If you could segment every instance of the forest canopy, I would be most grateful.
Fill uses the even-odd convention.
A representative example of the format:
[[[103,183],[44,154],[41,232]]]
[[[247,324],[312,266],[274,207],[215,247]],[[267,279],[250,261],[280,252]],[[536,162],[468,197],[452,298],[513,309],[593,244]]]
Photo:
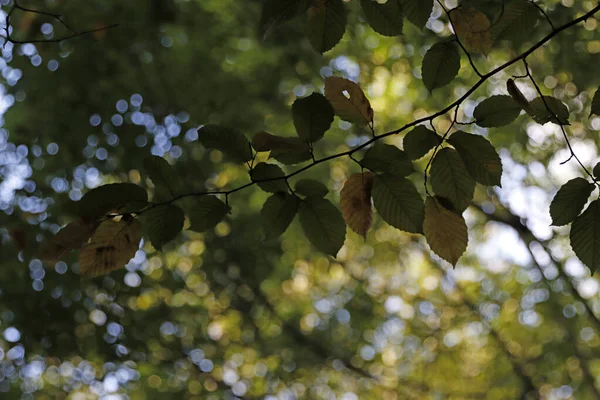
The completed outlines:
[[[600,204],[598,199],[600,106],[596,62],[600,49],[599,2],[563,0],[253,0],[177,0],[85,3],[13,0],[2,3],[3,28],[0,147],[0,391],[12,398],[170,398],[467,399],[600,398],[600,286],[594,272],[600,265]]]

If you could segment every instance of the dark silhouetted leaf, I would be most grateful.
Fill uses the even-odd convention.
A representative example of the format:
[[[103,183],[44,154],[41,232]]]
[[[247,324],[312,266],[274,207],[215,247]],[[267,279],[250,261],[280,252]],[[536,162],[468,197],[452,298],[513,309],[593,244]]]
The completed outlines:
[[[521,0],[512,0],[505,5],[500,18],[497,23],[493,24],[492,30],[494,37],[498,40],[507,40],[513,43],[518,44],[529,38],[540,16],[540,12],[532,2]]]
[[[366,238],[367,233],[372,223],[371,193],[375,174],[368,172],[354,174],[347,179],[340,193],[340,207],[344,218],[349,228],[360,235]]]
[[[410,159],[416,160],[424,156],[437,145],[441,142],[441,137],[431,130],[430,130],[423,126],[417,126],[403,138],[403,149]]]
[[[266,0],[263,5],[259,27],[259,35],[264,40],[284,23],[307,10],[311,3],[311,0]]]
[[[582,214],[575,219],[571,226],[570,239],[571,247],[579,259],[594,273],[600,266],[600,200],[594,200]]]
[[[275,178],[281,178],[285,176],[285,174],[281,168],[276,165],[262,162],[256,165],[251,172],[252,181],[255,181],[262,190],[273,193],[280,191],[288,192],[288,188],[284,179],[272,179]]]
[[[426,53],[422,64],[422,76],[423,82],[429,91],[442,87],[450,83],[457,75],[460,69],[460,55],[458,46],[453,42],[441,42],[433,45]]]
[[[285,232],[293,220],[297,213],[301,202],[299,198],[294,195],[290,195],[283,192],[277,192],[266,200],[261,211],[261,222],[263,230],[266,239],[270,239],[278,237]]]
[[[378,33],[385,36],[396,36],[402,34],[403,22],[403,14],[401,0],[389,0],[385,3],[381,4],[373,0],[361,0],[361,6],[368,22],[371,27]]]
[[[144,159],[144,169],[154,184],[155,188],[153,199],[154,202],[161,202],[173,199],[176,195],[181,194],[181,183],[180,178],[173,167],[162,157],[152,156]]]
[[[296,99],[292,107],[292,111],[293,121],[298,135],[304,142],[316,142],[321,139],[329,128],[334,119],[334,112],[333,108],[327,99],[322,95],[318,93],[314,93],[307,97]]]
[[[433,7],[433,0],[401,0],[402,5],[404,13],[407,19],[416,26],[421,29],[425,26],[431,14]]]
[[[309,241],[320,251],[335,257],[345,242],[346,226],[341,212],[329,201],[325,199],[316,197],[310,197],[303,200],[299,212],[300,221],[304,232]]]
[[[513,79],[507,79],[507,90],[513,100],[526,111],[529,107],[529,102],[523,94],[516,85]]]
[[[468,233],[466,224],[464,218],[459,214],[444,207],[443,204],[434,197],[428,196],[425,202],[425,213],[423,229],[427,241],[432,251],[440,257],[454,266],[462,255],[466,250],[468,243]]]
[[[412,162],[405,152],[392,145],[377,143],[368,149],[361,162],[361,165],[370,170],[376,172],[381,172],[399,176],[406,176],[414,172],[414,168]]]
[[[313,196],[318,197],[324,197],[329,193],[327,186],[320,182],[312,179],[300,179],[295,185],[295,191],[302,196],[309,197]]]
[[[561,187],[552,200],[550,207],[550,214],[552,218],[552,225],[557,226],[565,225],[571,223],[581,212],[595,187],[595,185],[582,178],[576,178],[569,181]]]
[[[346,10],[342,0],[313,0],[312,5],[308,11],[309,34],[309,38],[313,48],[321,54],[333,48],[342,38],[345,32],[347,20]]]
[[[593,115],[600,115],[600,89],[598,89],[595,93],[593,97],[592,102],[590,114],[590,118]]]
[[[225,218],[226,215],[230,212],[231,208],[217,197],[213,195],[206,195],[194,200],[189,209],[189,216],[191,225],[189,229],[198,232],[204,232],[214,227]]]
[[[260,132],[255,134],[252,141],[252,145],[256,151],[262,152],[266,151],[270,151],[270,157],[275,159],[284,164],[290,165],[302,162],[312,158],[309,144],[301,139],[296,137],[281,137],[265,132]]]
[[[95,218],[100,217],[110,211],[116,210],[122,206],[132,202],[146,204],[148,200],[146,190],[132,183],[115,183],[101,186],[91,190],[84,195],[80,201],[75,203],[74,206],[80,216],[88,218]]]
[[[179,233],[182,230],[185,218],[184,212],[177,206],[169,204],[165,204],[148,210],[142,214],[144,225],[144,229],[148,237],[156,249],[161,250],[163,245],[174,239]]]
[[[228,127],[209,124],[211,125],[205,125],[198,130],[198,140],[206,149],[215,149],[221,151],[234,162],[243,163],[252,159],[252,152],[247,138],[240,132],[232,128]]]
[[[446,148],[439,151],[436,155],[431,165],[430,174],[430,180],[432,188],[437,195],[447,198],[458,212],[462,213],[469,205],[473,197],[476,184],[467,169],[459,154],[454,149]]]
[[[38,256],[41,260],[51,263],[57,263],[65,255],[70,251],[79,249],[90,239],[98,225],[96,221],[90,222],[80,219],[72,222],[64,227],[54,236],[47,241],[40,249]]]
[[[423,200],[412,182],[405,178],[389,175],[379,175],[375,177],[372,193],[374,204],[377,211],[384,221],[390,225],[401,230],[412,233],[422,233],[424,213],[424,205]]]
[[[461,131],[457,131],[451,135],[448,141],[457,150],[469,172],[475,181],[485,185],[494,185],[501,186],[502,164],[499,156],[490,142],[482,136],[466,133]]]
[[[530,102],[530,107],[527,111],[536,122],[543,125],[548,122],[556,123],[562,125],[569,125],[569,112],[567,106],[558,99],[550,96],[544,96],[544,98],[538,97]]]
[[[484,100],[476,106],[473,114],[476,120],[477,125],[484,127],[498,127],[510,124],[512,122],[518,117],[522,109],[520,105],[513,100],[511,96],[503,95],[496,95]]]

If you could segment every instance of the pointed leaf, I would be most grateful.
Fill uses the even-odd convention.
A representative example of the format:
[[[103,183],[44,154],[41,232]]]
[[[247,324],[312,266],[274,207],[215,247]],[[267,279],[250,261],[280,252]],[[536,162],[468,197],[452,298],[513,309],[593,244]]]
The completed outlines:
[[[292,112],[293,120],[298,136],[305,142],[316,142],[321,139],[329,128],[334,119],[334,111],[331,105],[324,96],[318,93],[314,93],[307,97],[296,99],[292,107]]]
[[[151,209],[147,211],[142,215],[144,223],[144,227],[145,231],[153,245],[156,249],[161,250],[164,244],[168,243],[176,237],[183,228],[185,217],[183,210],[174,205],[166,204]]]
[[[360,163],[363,166],[371,171],[387,173],[403,177],[411,174],[414,170],[412,162],[405,152],[392,145],[377,143],[368,149]]]
[[[476,107],[473,114],[476,120],[476,124],[482,127],[498,127],[510,124],[512,122],[518,117],[521,111],[521,106],[513,100],[511,96],[503,95],[496,95],[488,98],[479,103]]]
[[[464,218],[459,214],[448,209],[436,198],[428,196],[425,202],[425,215],[423,228],[426,239],[432,251],[445,260],[454,266],[465,251],[468,243],[468,233],[466,224]]]
[[[336,115],[345,121],[362,124],[370,124],[373,120],[373,110],[368,99],[367,99],[359,85],[349,80],[338,77],[327,77],[325,83],[325,95],[327,99],[333,107]]]
[[[423,200],[412,182],[405,178],[398,177],[384,174],[375,177],[372,193],[374,204],[377,211],[385,222],[394,227],[407,232],[414,233],[422,233],[424,213],[424,205]]]
[[[590,118],[593,115],[600,115],[600,89],[597,89],[593,97],[592,102],[590,114]]]
[[[437,153],[431,165],[430,174],[430,180],[432,188],[437,195],[447,198],[458,212],[462,213],[469,205],[473,197],[476,184],[458,153],[454,150],[449,148],[444,148]]]
[[[295,185],[295,189],[296,193],[306,197],[312,197],[310,196],[319,197],[325,197],[329,191],[326,185],[316,180],[310,179],[300,179]]]
[[[307,10],[310,4],[310,0],[266,0],[263,5],[259,27],[259,35],[264,40],[269,36],[285,22],[302,13]]]
[[[491,29],[491,24],[486,15],[472,7],[459,7],[450,11],[450,17],[456,34],[463,45],[468,51],[477,52],[486,55],[491,51],[494,41],[493,35]]]
[[[266,200],[261,211],[261,222],[263,231],[267,240],[278,237],[284,233],[292,222],[298,211],[301,202],[299,198],[294,195],[282,192],[277,192]]]
[[[536,122],[543,125],[548,122],[556,123],[562,125],[569,125],[569,112],[567,106],[558,99],[550,96],[544,96],[543,99],[539,97],[530,102],[530,107],[527,111]]]
[[[74,203],[74,207],[76,208],[79,215],[90,219],[100,217],[110,211],[118,208],[132,202],[147,203],[148,199],[146,190],[132,183],[116,183],[101,186],[91,190],[85,194],[79,202]]]
[[[530,106],[529,102],[520,90],[515,83],[513,79],[507,79],[507,90],[512,99],[520,106],[526,111]]]
[[[347,179],[340,193],[340,207],[344,218],[349,228],[360,235],[366,238],[367,233],[372,223],[372,218],[371,193],[375,175],[369,172],[354,174]]]
[[[451,135],[448,141],[456,150],[459,154],[473,179],[478,182],[484,185],[494,185],[501,186],[502,164],[499,156],[490,142],[482,136],[466,133],[461,131],[457,131]]]
[[[100,224],[88,243],[83,246],[79,255],[80,272],[82,276],[91,277],[102,275],[123,267],[134,257],[138,249],[142,234],[142,226],[139,220],[127,216],[118,221],[112,220],[106,220]]]
[[[90,222],[80,219],[72,222],[64,227],[53,237],[48,240],[41,248],[38,256],[40,260],[52,263],[57,263],[65,255],[70,251],[80,249],[90,238],[99,224],[95,222]]]
[[[554,197],[550,205],[550,214],[552,218],[552,225],[557,226],[565,225],[571,223],[581,212],[595,187],[594,183],[589,183],[586,179],[578,177],[569,181],[561,187]]]
[[[402,34],[403,20],[404,15],[403,14],[401,0],[388,0],[386,3],[382,4],[374,0],[361,0],[361,6],[368,22],[375,32],[385,36],[396,36]]]
[[[181,194],[180,178],[173,167],[162,157],[154,156],[144,159],[144,169],[152,181],[155,187],[153,202],[161,202],[171,200],[179,194]]]
[[[457,75],[460,69],[460,54],[458,46],[453,42],[441,42],[433,45],[426,53],[422,64],[422,79],[424,84],[430,92],[437,88],[443,87],[451,82]]]
[[[190,209],[189,216],[191,225],[189,229],[196,232],[204,232],[215,227],[218,223],[222,221],[231,210],[231,208],[214,195],[207,195],[196,199]]]
[[[404,12],[408,20],[420,29],[422,29],[428,21],[432,11],[433,7],[433,0],[401,0]]]
[[[540,12],[532,2],[521,0],[514,0],[505,5],[500,19],[493,25],[492,30],[493,36],[498,40],[507,40],[517,44],[529,38],[540,16]]]
[[[404,150],[410,159],[416,160],[424,156],[441,142],[441,137],[434,132],[422,126],[417,126],[403,138],[403,146]]]
[[[257,184],[263,191],[274,193],[279,191],[288,192],[288,187],[284,179],[274,179],[277,178],[282,178],[286,175],[281,168],[274,164],[270,164],[262,162],[254,167],[251,172],[251,177],[253,182],[257,182]]]
[[[345,242],[346,226],[342,215],[338,209],[329,201],[325,199],[316,197],[310,197],[303,200],[299,210],[299,215],[302,228],[309,241],[320,251],[335,257]]]
[[[312,5],[308,11],[309,37],[312,47],[321,54],[333,48],[341,39],[344,35],[347,21],[346,9],[342,0],[313,0]]]
[[[571,247],[579,259],[594,273],[600,266],[600,200],[594,200],[581,215],[576,218],[571,227],[570,237]]]
[[[235,129],[219,125],[209,124],[198,129],[198,139],[203,146],[208,149],[215,149],[222,152],[234,162],[243,163],[251,160],[253,156],[249,142],[243,134]]]
[[[281,137],[265,132],[260,132],[255,134],[252,141],[252,145],[256,151],[262,152],[267,151],[271,152],[270,157],[275,159],[284,164],[290,165],[305,161],[312,158],[309,144],[301,139],[294,137]]]

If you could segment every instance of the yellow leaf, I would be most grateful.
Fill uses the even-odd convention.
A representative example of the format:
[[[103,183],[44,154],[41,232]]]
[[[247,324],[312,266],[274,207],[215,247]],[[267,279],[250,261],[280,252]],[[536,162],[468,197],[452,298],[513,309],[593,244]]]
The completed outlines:
[[[89,243],[85,244],[80,253],[79,259],[81,275],[88,277],[95,277],[112,271],[124,267],[135,254],[139,247],[139,243],[142,235],[141,230],[141,223],[136,219],[130,217],[125,217],[118,221],[110,219],[102,222],[92,237]]]
[[[358,173],[351,176],[345,183],[340,195],[340,207],[344,218],[348,226],[355,232],[365,237],[372,223],[371,193],[374,179],[374,174],[370,172]]]
[[[80,249],[90,238],[98,225],[96,222],[90,222],[80,219],[70,223],[63,228],[40,249],[38,256],[41,260],[52,263],[56,263],[66,254],[70,251]]]
[[[325,95],[327,99],[332,105],[336,114],[342,119],[346,121],[363,124],[370,124],[373,120],[373,110],[368,100],[360,87],[355,83],[346,79],[338,77],[327,77],[325,83]]]
[[[465,251],[468,243],[468,233],[466,224],[464,218],[459,214],[450,210],[443,205],[439,198],[428,196],[425,203],[425,216],[423,228],[426,239],[432,251],[445,260],[449,262],[454,266]]]
[[[486,15],[471,7],[460,7],[450,11],[450,18],[456,34],[458,38],[467,50],[480,53],[486,55],[491,51],[494,41],[490,22]]]

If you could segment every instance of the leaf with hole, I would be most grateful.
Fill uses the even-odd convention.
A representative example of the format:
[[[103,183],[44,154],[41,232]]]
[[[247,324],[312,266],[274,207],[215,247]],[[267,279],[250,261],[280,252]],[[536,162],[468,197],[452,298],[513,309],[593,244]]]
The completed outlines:
[[[170,204],[166,204],[149,209],[141,215],[144,223],[144,230],[153,245],[156,249],[161,250],[164,245],[175,238],[183,228],[185,217],[183,210],[175,205]]]
[[[372,191],[372,195],[375,208],[384,221],[395,228],[412,233],[422,233],[424,213],[424,205],[423,200],[412,182],[405,178],[384,174],[375,177]]]
[[[460,69],[460,54],[458,46],[453,42],[440,42],[435,44],[426,52],[422,64],[422,79],[425,86],[430,92],[437,88],[445,86],[451,82],[457,75]]]
[[[269,197],[264,204],[261,211],[261,222],[263,231],[267,240],[278,237],[284,233],[292,222],[298,211],[301,201],[297,196],[282,192],[278,192]]]
[[[320,251],[335,257],[343,245],[345,240],[346,228],[343,216],[337,208],[329,201],[325,199],[316,197],[310,197],[303,200],[302,201],[299,211],[300,222],[305,235],[312,244]]]
[[[249,142],[245,136],[236,129],[219,125],[209,124],[198,129],[198,140],[206,149],[215,149],[220,151],[234,162],[243,163],[251,160],[253,156]]]
[[[552,225],[557,226],[565,225],[571,223],[581,212],[595,187],[595,184],[588,182],[585,178],[578,177],[569,181],[561,187],[554,197],[550,205],[550,214],[552,218]]]
[[[111,219],[103,221],[98,227],[92,236],[89,242],[84,245],[81,250],[79,256],[80,274],[85,277],[93,277],[105,274],[117,269],[123,268],[134,256],[139,247],[139,245],[142,235],[142,224],[136,219],[129,216],[125,216],[118,221]]]
[[[318,93],[314,93],[309,96],[296,99],[292,106],[292,112],[293,120],[298,136],[305,142],[316,142],[321,139],[329,128],[334,119],[334,112],[333,108],[327,99],[322,95]]]
[[[322,54],[327,51],[332,49],[342,38],[345,32],[347,20],[346,9],[342,0],[313,0],[312,5],[308,11],[309,39],[314,49]]]
[[[444,148],[436,154],[431,165],[430,172],[430,181],[434,192],[438,195],[447,198],[453,206],[456,211],[462,213],[469,205],[473,197],[476,183],[469,173],[465,165],[457,151],[449,148]]]
[[[570,234],[570,243],[573,250],[579,259],[594,273],[600,266],[600,200],[594,200],[583,213],[576,218],[572,224]]]
[[[206,195],[194,200],[189,209],[189,216],[191,225],[189,229],[196,232],[204,232],[215,227],[220,222],[224,219],[227,214],[231,211],[230,207],[214,195]]]
[[[340,207],[344,218],[349,228],[365,238],[373,220],[373,216],[371,201],[371,193],[375,174],[369,172],[352,174],[344,184],[340,194]]]
[[[275,179],[278,178],[283,178],[285,174],[278,165],[261,162],[254,167],[251,172],[251,178],[263,191],[274,193],[280,191],[288,192],[288,187],[284,179]]]
[[[431,150],[435,148],[441,141],[441,137],[431,130],[430,130],[423,126],[417,126],[403,138],[403,149],[410,159],[415,160],[423,157]]]
[[[369,101],[358,84],[344,78],[336,77],[328,77],[325,81],[325,96],[334,108],[335,114],[343,120],[350,122],[361,124],[370,124],[373,120],[373,111]]]
[[[443,202],[434,197],[428,196],[425,202],[425,213],[423,229],[425,237],[432,251],[440,257],[454,266],[466,250],[468,243],[468,230],[463,216],[443,206]]]
[[[316,180],[310,179],[300,179],[295,185],[295,192],[303,196],[308,197],[314,196],[317,197],[325,197],[329,191],[327,187],[322,183]]]
[[[482,127],[498,127],[510,124],[518,117],[522,109],[520,105],[513,100],[511,96],[503,95],[496,95],[488,98],[479,103],[474,110],[473,115],[476,120],[476,124]]]
[[[381,172],[404,177],[411,174],[414,170],[412,162],[405,152],[392,145],[377,143],[368,149],[360,163],[364,167],[375,172]]]
[[[561,125],[569,125],[569,112],[567,107],[563,102],[556,98],[549,96],[539,97],[530,102],[530,107],[527,111],[534,120],[536,122],[542,125],[551,122]]]
[[[490,142],[482,136],[466,133],[461,131],[457,131],[451,135],[448,141],[456,150],[462,159],[468,171],[475,181],[484,185],[494,185],[501,186],[502,164],[498,154]]]
[[[374,0],[361,0],[361,6],[367,20],[367,21],[374,31],[385,36],[396,36],[402,34],[403,22],[404,17],[402,7],[402,0],[389,0],[385,3],[381,4]]]

